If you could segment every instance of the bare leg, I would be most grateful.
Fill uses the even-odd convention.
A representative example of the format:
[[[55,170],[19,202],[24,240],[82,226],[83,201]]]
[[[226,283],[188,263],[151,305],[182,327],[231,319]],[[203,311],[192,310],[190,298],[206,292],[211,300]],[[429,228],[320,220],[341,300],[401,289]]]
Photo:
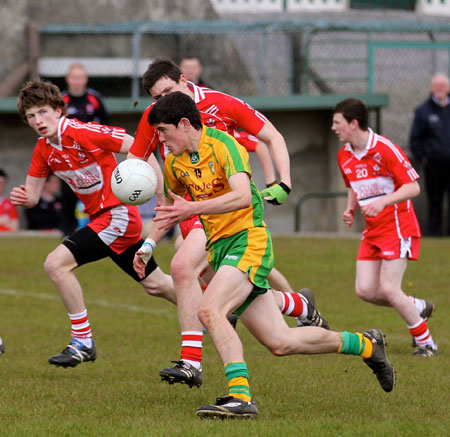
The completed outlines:
[[[203,327],[197,316],[197,312],[202,295],[202,291],[198,279],[199,275],[208,265],[208,254],[205,249],[206,237],[202,229],[192,229],[183,242],[172,260],[171,267],[171,271],[176,293],[179,322],[181,331],[202,331]]]
[[[77,266],[77,262],[68,248],[61,244],[48,255],[44,265],[44,269],[57,288],[67,309],[70,314],[76,314],[80,313],[86,309],[83,296],[82,288],[73,271]]]
[[[153,271],[153,272],[140,282],[140,283],[144,288],[146,292],[150,295],[167,299],[170,302],[176,304],[177,302],[174,286],[171,276],[166,274],[158,267]]]
[[[279,309],[271,292],[257,297],[241,316],[240,319],[253,335],[274,354],[280,356],[292,354],[313,354],[336,353],[339,347],[341,340],[341,334],[318,327],[289,328],[279,310]]]
[[[407,265],[407,258],[400,259],[373,261],[366,261],[358,260],[356,271],[356,291],[359,297],[369,302],[379,305],[390,306],[396,309],[396,310],[407,323],[410,326],[417,324],[420,320],[420,315],[415,305],[405,294],[401,288],[402,279]]]
[[[201,301],[198,314],[200,319],[208,331],[220,356],[223,363],[244,361],[242,344],[236,332],[227,320],[227,315],[242,304],[253,289],[253,285],[249,280],[247,275],[234,267],[225,265],[220,267],[216,274],[208,286]]]
[[[293,292],[293,289],[287,280],[282,274],[282,273],[275,268],[273,268],[267,278],[271,287],[276,290],[279,290],[287,292]]]

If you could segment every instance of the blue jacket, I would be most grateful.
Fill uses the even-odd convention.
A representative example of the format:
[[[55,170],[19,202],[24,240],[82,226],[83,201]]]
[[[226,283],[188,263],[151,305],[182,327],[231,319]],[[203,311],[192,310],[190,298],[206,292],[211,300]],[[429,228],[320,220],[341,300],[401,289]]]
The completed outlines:
[[[441,158],[450,159],[450,104],[444,107],[437,104],[431,97],[428,100],[416,108],[409,141],[411,151],[415,158],[420,161],[426,158]]]

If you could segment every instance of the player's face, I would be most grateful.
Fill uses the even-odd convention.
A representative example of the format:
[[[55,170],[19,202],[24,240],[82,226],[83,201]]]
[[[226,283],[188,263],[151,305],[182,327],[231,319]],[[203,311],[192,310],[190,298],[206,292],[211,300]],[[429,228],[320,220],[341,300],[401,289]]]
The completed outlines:
[[[174,124],[160,123],[156,125],[159,135],[160,140],[174,155],[178,155],[185,151],[187,147],[189,141],[186,129],[186,125],[184,123],[182,119],[177,127]]]
[[[162,97],[171,93],[178,91],[182,92],[188,95],[188,90],[186,80],[184,76],[181,76],[179,82],[176,82],[168,77],[164,77],[158,80],[154,85],[149,91],[154,100],[158,101],[157,100]]]
[[[62,113],[61,109],[53,109],[50,105],[46,105],[39,107],[35,106],[27,109],[25,112],[26,119],[29,125],[35,130],[38,135],[48,139],[53,143],[57,143],[58,137],[57,135],[58,123]]]
[[[447,78],[443,76],[437,76],[434,80],[431,85],[431,90],[434,95],[438,100],[442,101],[446,99],[449,93],[450,89],[449,82]]]
[[[180,67],[180,69],[186,77],[186,79],[196,84],[198,83],[199,77],[202,71],[202,67],[199,60],[194,58],[190,59],[185,59],[181,62]]]
[[[353,130],[350,123],[345,119],[341,113],[335,113],[333,116],[332,131],[336,133],[340,141],[345,142],[343,143],[350,141]]]
[[[88,80],[87,72],[82,68],[73,68],[67,76],[66,79],[70,93],[75,96],[80,96],[85,93]]]

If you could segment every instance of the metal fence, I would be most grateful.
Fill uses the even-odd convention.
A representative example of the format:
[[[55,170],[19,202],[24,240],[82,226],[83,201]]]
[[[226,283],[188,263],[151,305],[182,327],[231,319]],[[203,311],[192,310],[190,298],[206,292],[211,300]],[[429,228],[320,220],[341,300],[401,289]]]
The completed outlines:
[[[39,73],[64,87],[64,70],[71,61],[81,61],[86,63],[91,80],[90,85],[107,96],[140,98],[144,93],[140,85],[140,77],[150,61],[159,56],[167,56],[177,62],[187,53],[198,55],[204,66],[203,79],[213,87],[238,96],[262,95],[267,96],[280,96],[292,94],[347,94],[386,93],[390,95],[390,106],[383,113],[383,132],[400,145],[406,145],[413,109],[428,95],[428,82],[434,71],[450,72],[450,22],[391,21],[386,22],[294,20],[285,21],[267,20],[248,22],[217,20],[205,22],[133,22],[96,26],[51,26],[40,29],[41,43]]]

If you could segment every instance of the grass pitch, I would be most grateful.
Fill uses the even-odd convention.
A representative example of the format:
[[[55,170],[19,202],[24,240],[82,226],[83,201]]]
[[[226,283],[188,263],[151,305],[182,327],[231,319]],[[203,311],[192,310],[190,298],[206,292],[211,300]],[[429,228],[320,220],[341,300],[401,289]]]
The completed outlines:
[[[84,363],[73,369],[54,368],[47,363],[47,357],[64,349],[70,337],[70,325],[64,306],[42,267],[45,257],[59,242],[57,238],[0,237],[0,335],[6,344],[6,353],[0,357],[0,436],[203,436],[271,436],[304,434],[314,436],[415,436],[419,435],[436,436],[450,435],[450,385],[449,334],[447,322],[450,318],[448,253],[450,245],[449,239],[422,239],[421,261],[410,263],[404,279],[404,292],[434,301],[438,309],[428,325],[439,346],[439,355],[426,359],[412,356],[411,339],[405,324],[393,310],[364,303],[354,294],[354,270],[358,240],[317,238],[274,238],[276,267],[284,273],[295,288],[310,287],[316,291],[317,305],[334,330],[363,330],[379,326],[387,335],[388,354],[397,371],[397,384],[392,393],[383,392],[370,370],[359,358],[335,355],[274,357],[239,324],[237,329],[243,341],[251,379],[251,388],[260,410],[260,417],[254,421],[202,421],[193,414],[198,406],[208,404],[226,393],[226,382],[222,367],[210,338],[205,334],[204,349],[204,383],[200,389],[177,385],[170,386],[159,380],[158,371],[179,357],[180,337],[175,307],[165,301],[144,295],[143,290],[108,260],[79,268],[77,275],[83,287],[98,354],[96,363]],[[157,249],[157,261],[168,272],[173,249],[171,243],[163,243]]]

